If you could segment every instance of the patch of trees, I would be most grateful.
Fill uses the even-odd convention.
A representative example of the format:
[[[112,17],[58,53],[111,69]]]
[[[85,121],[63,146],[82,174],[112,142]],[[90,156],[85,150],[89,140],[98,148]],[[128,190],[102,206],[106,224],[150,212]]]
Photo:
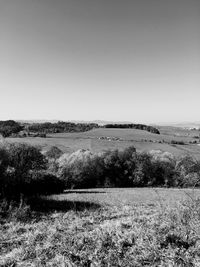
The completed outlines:
[[[46,157],[42,154],[38,148],[25,144],[7,144],[0,147],[0,198],[6,199],[9,201],[13,200],[18,201],[22,198],[28,198],[32,196],[42,195],[46,195],[54,193],[59,193],[63,191],[64,187],[64,183],[57,177],[48,171],[47,165],[47,161]]]
[[[152,133],[159,134],[160,134],[159,130],[156,128],[152,126],[148,126],[143,124],[107,124],[102,127],[107,128],[114,128],[129,129],[134,129],[145,130]]]
[[[99,155],[90,153],[87,151],[81,151],[74,153],[71,155],[64,154],[57,162],[57,167],[56,171],[58,172],[60,177],[65,183],[66,188],[81,188],[104,187],[147,187],[149,186],[174,187],[200,186],[200,162],[190,156],[185,156],[178,159],[175,159],[171,153],[152,151],[152,153],[136,153],[134,146],[121,151],[116,150],[114,151],[108,151]]]
[[[185,187],[200,186],[200,162],[188,155],[176,159],[171,153],[156,150],[149,153],[138,153],[134,147],[127,148],[123,151],[116,150],[99,153],[93,153],[88,150],[80,150],[70,154],[64,153],[56,147],[53,147],[43,155],[38,148],[25,144],[7,144],[0,147],[0,199],[5,199],[9,202],[13,200],[18,201],[21,199],[27,199],[34,196],[46,195],[56,193],[61,193],[65,189],[70,188],[86,188],[109,187],[157,187]]]
[[[26,126],[27,130],[31,132],[50,133],[55,133],[74,132],[81,132],[88,131],[94,128],[98,128],[99,127],[98,124],[92,123],[80,123],[64,122],[60,121],[56,123],[45,122],[47,123],[36,123],[30,124]]]
[[[19,123],[15,121],[11,120],[7,120],[5,121],[0,121],[0,134],[4,137],[8,137],[12,135],[12,134],[16,134],[20,132],[22,129],[23,131],[23,126]]]

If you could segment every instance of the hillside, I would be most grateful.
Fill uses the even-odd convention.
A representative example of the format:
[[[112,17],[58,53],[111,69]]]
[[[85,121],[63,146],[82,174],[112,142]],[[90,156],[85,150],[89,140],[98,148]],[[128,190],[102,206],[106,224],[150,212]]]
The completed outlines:
[[[75,151],[79,149],[89,149],[95,152],[103,151],[110,149],[124,149],[125,147],[134,146],[136,147],[137,151],[148,151],[158,149],[163,151],[167,151],[177,156],[189,153],[199,159],[200,159],[200,146],[197,144],[190,144],[194,141],[199,142],[198,135],[199,137],[199,131],[195,130],[189,130],[180,128],[172,127],[167,127],[163,126],[158,128],[160,132],[160,135],[154,134],[146,131],[134,129],[119,129],[99,128],[91,130],[86,132],[72,133],[66,133],[48,134],[46,138],[33,137],[17,138],[6,138],[5,140],[9,142],[25,142],[30,143],[34,145],[40,146],[44,150],[48,150],[51,146],[55,146],[59,147],[62,151],[66,152],[70,152]],[[179,142],[183,142],[184,145],[175,144],[171,144],[172,141]]]

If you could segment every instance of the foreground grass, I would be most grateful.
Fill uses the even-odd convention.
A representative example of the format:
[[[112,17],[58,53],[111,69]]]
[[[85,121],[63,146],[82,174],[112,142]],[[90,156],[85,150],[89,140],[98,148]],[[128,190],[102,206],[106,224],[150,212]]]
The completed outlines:
[[[60,196],[54,196],[49,199],[44,199],[31,208],[35,210],[29,219],[22,212],[17,221],[14,215],[9,221],[2,220],[0,227],[0,266],[100,266],[200,266],[200,210],[199,191],[170,189],[116,189],[87,190],[69,191]],[[46,206],[48,213],[44,212]]]

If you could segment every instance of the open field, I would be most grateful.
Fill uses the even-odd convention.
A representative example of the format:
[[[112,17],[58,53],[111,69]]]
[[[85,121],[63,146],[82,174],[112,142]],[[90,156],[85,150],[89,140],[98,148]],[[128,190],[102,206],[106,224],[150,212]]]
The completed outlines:
[[[44,199],[33,206],[37,213],[30,219],[23,215],[23,210],[13,217],[10,222],[1,222],[0,229],[0,266],[114,266],[185,266],[200,266],[199,244],[200,232],[200,211],[198,198],[200,194],[200,190],[158,189],[149,188],[121,189],[72,190],[60,195],[55,195]],[[182,201],[186,201],[183,206]]]
[[[51,146],[55,146],[59,147],[62,151],[70,153],[79,149],[89,149],[94,152],[98,152],[110,149],[118,149],[122,150],[127,147],[131,146],[135,146],[138,151],[144,151],[157,150],[167,151],[177,156],[189,153],[196,158],[200,159],[200,146],[197,144],[190,144],[188,143],[195,140],[200,141],[194,138],[199,136],[199,131],[195,130],[189,130],[181,128],[169,127],[164,126],[158,128],[161,134],[159,135],[151,133],[146,131],[133,129],[107,129],[101,128],[92,130],[87,132],[77,133],[68,133],[56,134],[48,135],[47,138],[32,137],[20,138],[5,138],[9,142],[26,142],[35,145],[41,146],[44,151],[49,149]],[[182,141],[186,144],[182,145],[172,144],[170,143],[172,140],[177,141]],[[103,137],[111,137],[111,140],[100,139]],[[113,140],[113,138],[118,138],[118,140]]]

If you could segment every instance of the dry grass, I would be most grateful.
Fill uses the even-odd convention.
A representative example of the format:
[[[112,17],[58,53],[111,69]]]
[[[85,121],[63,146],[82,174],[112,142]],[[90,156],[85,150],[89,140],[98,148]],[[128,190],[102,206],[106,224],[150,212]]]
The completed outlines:
[[[50,208],[46,214],[40,205],[36,205],[39,216],[31,218],[27,221],[13,218],[9,221],[0,223],[0,266],[99,266],[200,266],[200,255],[199,251],[200,241],[200,203],[198,199],[200,191],[169,189],[98,189],[88,190],[69,191],[65,194],[41,200]]]

